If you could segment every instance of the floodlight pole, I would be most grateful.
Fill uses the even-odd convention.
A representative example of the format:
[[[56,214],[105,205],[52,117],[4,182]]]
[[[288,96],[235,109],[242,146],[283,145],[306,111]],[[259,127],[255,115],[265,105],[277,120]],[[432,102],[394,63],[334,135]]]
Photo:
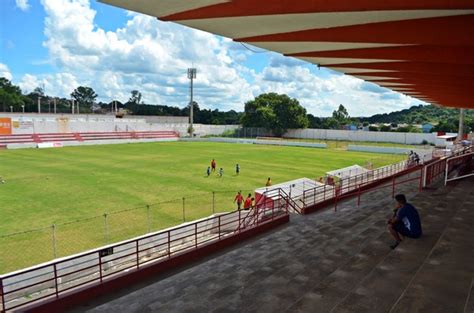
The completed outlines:
[[[41,111],[41,96],[38,96],[38,112],[40,115]]]
[[[188,68],[188,79],[190,79],[190,102],[189,106],[190,110],[190,125],[189,132],[192,139],[193,137],[193,132],[194,134],[193,125],[193,103],[194,105],[193,96],[193,80],[196,78],[197,70],[196,68]]]

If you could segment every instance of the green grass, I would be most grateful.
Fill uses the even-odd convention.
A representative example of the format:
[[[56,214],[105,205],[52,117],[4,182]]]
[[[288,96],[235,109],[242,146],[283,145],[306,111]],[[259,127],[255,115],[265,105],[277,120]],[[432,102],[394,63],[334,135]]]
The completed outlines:
[[[57,256],[62,256],[163,228],[183,222],[183,196],[186,221],[210,215],[214,211],[231,211],[234,207],[232,201],[236,190],[242,190],[246,193],[264,185],[267,177],[271,177],[274,184],[302,177],[316,178],[331,170],[355,164],[365,165],[369,160],[377,167],[400,160],[403,156],[380,155],[371,153],[351,152],[329,149],[214,143],[173,142],[141,144],[71,147],[61,149],[23,150],[0,150],[0,174],[7,182],[0,185],[0,252],[0,273],[52,259],[52,223],[56,224]],[[224,178],[219,178],[214,174],[208,178],[203,175],[212,158],[216,159],[219,167],[223,167],[225,171]],[[37,228],[44,229],[10,237],[2,237],[2,235]],[[234,175],[235,162],[241,164],[241,172],[239,176]],[[105,233],[105,220],[104,215],[107,211],[107,233]],[[146,204],[154,204],[147,209]]]

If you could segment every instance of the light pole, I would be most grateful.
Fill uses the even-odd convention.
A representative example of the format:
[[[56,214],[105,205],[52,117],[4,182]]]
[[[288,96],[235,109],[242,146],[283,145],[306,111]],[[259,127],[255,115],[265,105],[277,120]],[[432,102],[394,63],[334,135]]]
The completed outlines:
[[[22,109],[22,112],[25,113],[25,105],[21,105]]]
[[[192,139],[193,137],[193,132],[194,134],[193,125],[193,80],[196,78],[197,70],[196,68],[188,68],[188,79],[190,79],[190,101],[189,105],[190,109],[190,125],[189,132]]]
[[[38,112],[40,115],[41,111],[41,96],[38,96]]]
[[[57,112],[57,100],[58,99],[54,98],[54,114],[58,113]]]

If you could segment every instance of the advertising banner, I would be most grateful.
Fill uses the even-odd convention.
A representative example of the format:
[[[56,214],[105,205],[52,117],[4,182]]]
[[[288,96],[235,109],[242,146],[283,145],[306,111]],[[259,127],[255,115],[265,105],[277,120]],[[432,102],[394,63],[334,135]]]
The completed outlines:
[[[0,118],[0,135],[11,135],[12,133],[11,118]]]
[[[58,148],[63,147],[63,144],[59,142],[46,142],[42,143],[38,143],[37,146],[39,148]]]

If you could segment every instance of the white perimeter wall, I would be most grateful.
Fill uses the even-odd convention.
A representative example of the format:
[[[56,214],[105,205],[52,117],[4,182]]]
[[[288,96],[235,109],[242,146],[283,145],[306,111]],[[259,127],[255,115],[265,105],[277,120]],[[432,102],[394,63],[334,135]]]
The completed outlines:
[[[386,132],[353,131],[341,130],[308,129],[300,129],[298,130],[290,130],[283,136],[289,138],[315,139],[326,140],[340,140],[355,141],[378,142],[388,142],[404,144],[421,144],[424,139],[429,143],[435,143],[436,133],[408,133]]]
[[[56,115],[50,114],[46,115],[28,114],[5,114],[1,113],[0,117],[7,117],[11,118],[12,123],[12,134],[52,133],[96,132],[149,131],[171,130],[179,132],[180,136],[186,136],[189,125],[181,123],[157,122],[158,120],[152,122],[148,121],[144,118],[115,118],[114,116],[100,115]],[[194,124],[195,133],[199,136],[214,135],[220,135],[228,130],[238,129],[239,125],[212,125]]]

